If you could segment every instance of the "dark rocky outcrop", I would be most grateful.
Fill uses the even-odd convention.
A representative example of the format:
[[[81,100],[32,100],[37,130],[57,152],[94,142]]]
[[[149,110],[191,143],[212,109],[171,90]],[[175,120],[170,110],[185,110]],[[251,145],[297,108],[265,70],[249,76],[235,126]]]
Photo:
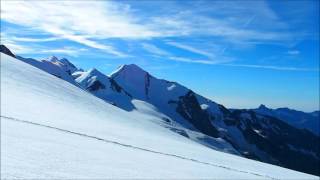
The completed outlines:
[[[87,86],[87,90],[92,91],[96,91],[100,89],[105,89],[105,87],[100,81],[96,80],[94,81]]]
[[[145,95],[148,100],[149,98],[149,93],[150,79],[150,75],[151,74],[147,73],[145,75],[145,88],[144,86],[145,91]]]
[[[170,100],[168,104],[176,104],[176,111],[185,119],[201,132],[212,137],[219,137],[224,139],[232,145],[243,156],[252,159],[261,161],[308,173],[320,176],[320,137],[306,130],[296,128],[274,117],[259,114],[251,110],[230,110],[221,105],[218,105],[220,110],[223,115],[222,119],[227,128],[236,129],[243,137],[248,144],[248,147],[244,147],[238,139],[239,137],[235,137],[230,134],[221,134],[212,123],[214,119],[207,110],[202,110],[194,92],[190,91],[185,95],[180,96],[178,100]]]
[[[12,57],[16,57],[6,46],[1,44],[0,47],[0,52],[1,52],[8,55]]]
[[[119,93],[123,92],[128,96],[131,98],[132,98],[132,95],[130,94],[121,87],[114,79],[110,78],[109,81],[110,79],[110,88],[114,90]]]
[[[267,159],[261,159],[254,156],[255,152],[253,149],[246,154],[242,154],[246,157],[282,166],[288,168],[312,174],[316,175],[320,175],[320,137],[316,136],[312,133],[306,130],[300,130],[274,117],[257,115],[255,112],[248,110],[236,110],[231,113],[224,120],[227,125],[235,127],[243,134],[247,142],[256,146],[258,149],[267,154]],[[235,145],[237,149],[241,151],[235,140],[231,140],[231,144]],[[252,153],[252,157],[246,155]],[[244,118],[244,114],[247,116]]]
[[[206,111],[202,110],[198,101],[194,93],[195,92],[189,91],[185,96],[181,96],[178,101],[176,110],[181,116],[187,120],[196,128],[203,133],[210,136],[215,137],[219,137],[219,133],[217,129],[212,125],[210,120],[210,116]]]

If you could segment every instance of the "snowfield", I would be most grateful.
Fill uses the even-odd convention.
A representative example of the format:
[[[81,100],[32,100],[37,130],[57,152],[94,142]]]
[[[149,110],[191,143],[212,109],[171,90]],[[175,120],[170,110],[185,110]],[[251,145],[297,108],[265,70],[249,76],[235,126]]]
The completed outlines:
[[[52,179],[86,179],[109,178],[113,179],[126,178],[160,178],[181,179],[185,178],[246,179],[319,179],[319,177],[306,174],[272,165],[259,162],[214,150],[171,131],[163,123],[163,115],[157,111],[152,105],[136,100],[132,103],[141,108],[131,111],[127,111],[120,109],[69,83],[32,66],[1,53],[1,178],[6,179],[20,178],[29,179],[41,178]]]

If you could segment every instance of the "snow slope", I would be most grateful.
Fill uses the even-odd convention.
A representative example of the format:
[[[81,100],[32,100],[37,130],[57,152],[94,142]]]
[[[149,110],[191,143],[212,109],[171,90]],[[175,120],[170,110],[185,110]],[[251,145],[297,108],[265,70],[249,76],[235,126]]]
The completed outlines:
[[[128,112],[111,105],[87,92],[65,81],[11,57],[1,53],[1,178],[25,178],[29,179],[40,178],[84,178],[88,179],[99,178],[212,178],[261,179],[289,178],[300,179],[318,179],[318,177],[232,155],[213,150],[177,134],[166,128],[155,121],[149,121],[159,117],[136,110]],[[142,103],[134,102],[137,106]],[[147,107],[142,109],[149,111]]]

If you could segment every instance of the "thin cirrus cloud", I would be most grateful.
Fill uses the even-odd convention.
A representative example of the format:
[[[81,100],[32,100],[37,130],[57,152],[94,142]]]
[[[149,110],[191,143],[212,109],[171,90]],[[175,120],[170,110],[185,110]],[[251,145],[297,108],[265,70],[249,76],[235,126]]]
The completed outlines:
[[[15,41],[8,39],[4,39],[1,35],[1,44],[5,44],[9,49],[13,50],[14,53],[19,54],[30,54],[35,53],[35,52],[34,48],[25,46],[15,42]]]
[[[50,48],[35,44],[32,42],[43,42],[54,41],[60,38],[56,38],[52,37],[46,38],[25,38],[17,37],[10,35],[6,35],[6,33],[1,32],[1,44],[5,44],[9,49],[13,50],[14,53],[19,54],[65,54],[71,56],[77,57],[80,53],[87,51],[89,49],[83,48],[78,48],[70,46],[65,46],[61,48]],[[18,42],[30,42],[32,43],[28,45],[24,45]]]
[[[55,41],[61,39],[61,38],[52,37],[46,38],[33,38],[25,37],[21,37],[11,36],[13,37],[9,37],[7,38],[17,42],[46,42]],[[4,38],[7,35],[3,35]]]
[[[57,37],[66,39],[94,48],[99,49],[111,54],[122,57],[126,57],[126,54],[115,49],[114,47],[100,43],[96,40],[91,40],[95,38],[115,38],[119,37],[123,38],[138,37],[151,37],[153,32],[149,31],[142,26],[131,22],[132,20],[126,14],[126,7],[117,6],[113,3],[97,1],[92,2],[58,1],[43,2],[37,1],[5,1],[1,3],[2,19],[8,22],[22,26],[29,27],[49,33]],[[93,37],[90,39],[87,37]]]
[[[189,51],[193,53],[199,54],[210,58],[212,57],[216,57],[215,56],[213,53],[209,53],[209,52],[196,48],[188,45],[176,42],[167,42],[168,45],[175,46],[175,47]]]
[[[182,43],[171,42],[167,42],[167,44],[189,51],[193,53],[201,55],[206,56],[207,59],[197,59],[184,57],[178,56],[173,53],[171,53],[152,44],[147,43],[143,43],[141,44],[144,50],[154,55],[159,56],[164,59],[173,60],[173,61],[190,63],[205,64],[211,65],[229,62],[234,60],[232,58],[222,57],[218,57],[212,53],[207,52],[193,47],[188,45],[180,44]]]
[[[42,49],[36,53],[45,54],[66,54],[70,56],[77,57],[81,52],[88,51],[88,49],[84,48],[82,48],[78,49],[80,48],[68,47],[69,46],[57,49]]]
[[[268,65],[263,65],[247,64],[222,64],[225,66],[241,67],[250,68],[267,69],[273,70],[288,71],[306,71],[315,72],[319,72],[319,69],[307,68],[291,67],[272,66]]]
[[[119,57],[129,57],[129,55],[125,53],[121,52],[117,50],[112,46],[99,43],[95,41],[89,39],[84,36],[80,35],[76,35],[72,32],[70,32],[57,28],[53,27],[49,27],[47,28],[48,30],[46,31],[54,34],[62,38],[63,38],[86,45],[86,46],[102,50],[110,54],[115,55]]]
[[[271,9],[268,3],[264,1],[201,1],[194,2],[184,3],[184,6],[176,4],[176,6],[170,7],[164,7],[167,9],[173,9],[174,13],[163,13],[163,15],[152,17],[150,19],[151,24],[155,26],[162,31],[164,35],[195,36],[208,36],[220,38],[224,40],[228,43],[248,42],[253,43],[259,43],[263,42],[274,43],[281,43],[285,44],[290,41],[294,41],[299,36],[304,36],[303,34],[288,30],[290,26],[278,17],[278,14]],[[297,14],[297,18],[301,17]]]
[[[84,48],[77,48],[70,46],[68,46],[60,48],[50,48],[39,46],[28,46],[22,45],[10,40],[2,40],[1,44],[2,43],[4,44],[10,49],[15,51],[12,51],[16,54],[51,54],[49,55],[57,54],[61,54],[77,57],[83,52],[88,51],[88,49]]]
[[[182,57],[181,57],[172,56],[167,58],[170,60],[181,62],[192,63],[203,64],[212,65],[221,63],[219,60],[219,62],[208,60],[198,60]]]
[[[7,37],[9,45],[21,52],[31,52],[27,48],[22,46],[19,42],[45,42],[54,41],[58,39],[63,39],[75,42],[91,48],[98,49],[106,53],[111,54],[117,57],[132,57],[126,50],[117,47],[109,43],[108,39],[117,40],[135,40],[140,42],[140,40],[153,39],[163,42],[163,38],[211,37],[218,38],[224,52],[232,44],[246,43],[254,46],[258,44],[271,43],[287,43],[296,39],[303,39],[305,35],[288,30],[290,26],[279,18],[277,13],[275,13],[265,1],[255,1],[245,2],[229,1],[225,2],[215,1],[210,1],[210,6],[201,3],[201,1],[196,3],[186,2],[185,6],[178,2],[169,3],[162,1],[160,7],[156,9],[157,13],[146,11],[137,6],[138,3],[129,1],[93,1],[89,2],[83,1],[1,1],[1,20],[24,27],[49,34],[49,37],[41,38],[21,37],[15,36]],[[190,63],[211,64],[216,64],[229,62],[236,59],[214,51],[209,51],[201,46],[193,46],[176,41],[170,41],[165,44],[172,46],[206,57],[202,60],[177,55],[168,48],[162,49],[151,43],[141,43],[141,46],[134,48],[142,48],[152,54],[160,56],[171,60]],[[298,55],[299,51],[288,51],[288,55]],[[263,68],[257,65],[246,65],[242,67],[248,67]],[[59,51],[72,54],[73,50],[69,50]],[[268,69],[277,69],[270,65]],[[302,17],[298,15],[294,18]]]
[[[228,59],[216,61],[212,60],[199,60],[188,58],[183,57],[169,56],[170,57],[166,57],[170,60],[181,62],[192,63],[210,65],[218,65],[234,67],[250,68],[261,69],[265,69],[281,71],[302,71],[315,72],[319,72],[319,69],[315,68],[303,68],[297,67],[277,66],[268,65],[250,64],[231,64],[229,63],[235,60],[231,59]]]
[[[86,37],[99,38],[127,38],[138,39],[145,38],[166,37],[187,36],[198,35],[215,36],[228,39],[238,40],[281,40],[288,37],[288,33],[282,33],[271,31],[243,28],[251,24],[255,17],[262,17],[272,19],[268,7],[262,3],[258,3],[266,14],[261,15],[260,11],[253,11],[249,17],[237,18],[238,21],[243,22],[239,25],[227,18],[222,20],[204,15],[192,10],[182,11],[178,10],[174,15],[155,15],[149,14],[150,17],[143,16],[131,9],[131,5],[112,1],[100,1],[86,2],[82,1],[78,2],[72,1],[45,1],[47,2],[33,1],[26,2],[24,1],[4,1],[1,6],[2,16],[3,20],[16,24],[31,27],[66,38],[71,37],[70,40],[78,39],[77,42],[95,48],[100,48],[100,46],[92,46],[93,43]],[[220,11],[228,13],[231,9],[224,6]],[[51,29],[58,29],[61,33],[56,33]],[[83,38],[71,38],[76,35]],[[109,49],[101,46],[104,51]],[[218,7],[224,3],[217,3]],[[234,9],[235,13],[240,10]],[[226,14],[230,16],[235,14]]]
[[[300,51],[296,50],[291,50],[287,52],[287,54],[292,55],[299,55],[300,53]]]
[[[156,46],[152,44],[146,43],[142,43],[141,45],[143,48],[145,50],[152,54],[163,56],[169,56],[170,54],[169,52],[159,48],[159,47]]]

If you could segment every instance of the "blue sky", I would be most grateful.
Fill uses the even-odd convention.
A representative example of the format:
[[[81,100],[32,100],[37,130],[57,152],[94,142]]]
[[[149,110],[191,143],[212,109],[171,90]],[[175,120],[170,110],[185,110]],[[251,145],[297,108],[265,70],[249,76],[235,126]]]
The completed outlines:
[[[60,57],[66,57],[77,66],[86,69],[94,67],[108,74],[121,64],[135,63],[157,77],[178,82],[211,99],[228,107],[237,108],[252,108],[264,104],[272,108],[283,107],[288,107],[306,111],[319,110],[319,0],[247,1],[172,1],[167,0],[159,1],[144,0],[140,1],[51,1],[47,2],[35,1],[1,1],[1,44],[5,44],[17,54],[25,57],[42,58],[52,55]]]

